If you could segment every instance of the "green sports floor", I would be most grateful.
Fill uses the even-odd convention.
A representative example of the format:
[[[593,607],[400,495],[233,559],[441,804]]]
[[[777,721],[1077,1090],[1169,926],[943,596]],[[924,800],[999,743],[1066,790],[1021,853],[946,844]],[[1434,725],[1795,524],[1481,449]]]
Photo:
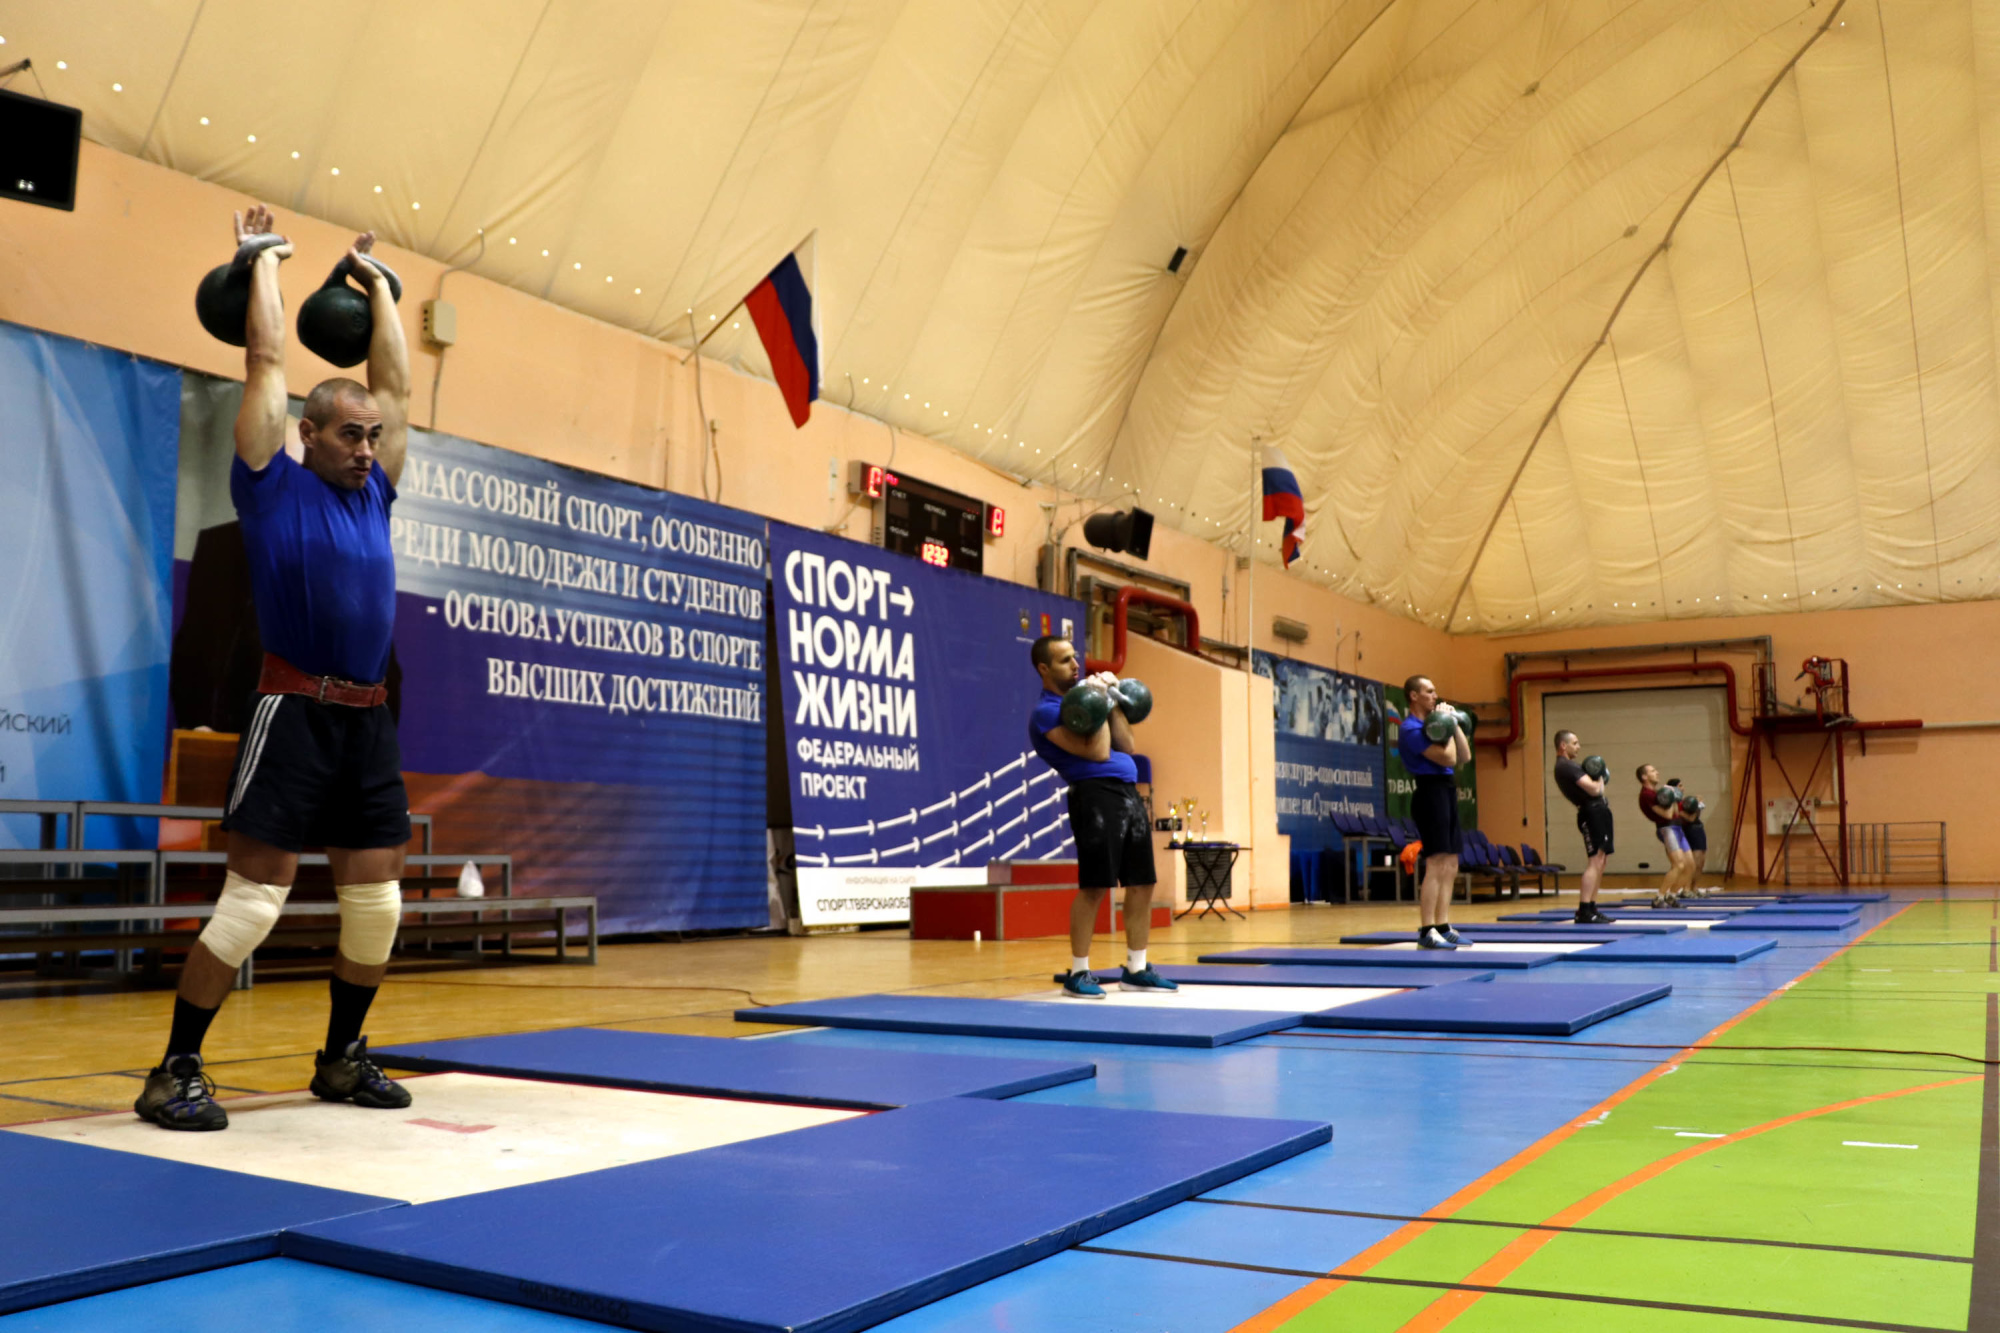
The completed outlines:
[[[1682,1333],[1806,1326],[1901,1330],[2000,1330],[2000,1152],[2000,903],[1985,889],[1878,903],[1871,928],[1777,989],[1758,995],[1690,1047],[1640,1069],[1632,1081],[1353,1256],[1237,1326],[1239,1333],[1456,1329],[1461,1333],[1560,1328]],[[1607,1048],[1569,1041],[1563,1055],[1607,1054]]]

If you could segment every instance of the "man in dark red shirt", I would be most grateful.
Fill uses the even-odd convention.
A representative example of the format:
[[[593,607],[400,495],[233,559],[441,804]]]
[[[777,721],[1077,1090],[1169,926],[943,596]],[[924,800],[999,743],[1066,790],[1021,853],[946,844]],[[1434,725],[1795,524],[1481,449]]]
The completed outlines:
[[[1640,785],[1638,800],[1641,811],[1652,824],[1669,860],[1669,868],[1663,875],[1654,903],[1658,908],[1678,906],[1681,894],[1691,884],[1694,874],[1695,862],[1681,826],[1684,818],[1676,801],[1663,807],[1656,801],[1661,785],[1656,766],[1644,763],[1635,771]]]

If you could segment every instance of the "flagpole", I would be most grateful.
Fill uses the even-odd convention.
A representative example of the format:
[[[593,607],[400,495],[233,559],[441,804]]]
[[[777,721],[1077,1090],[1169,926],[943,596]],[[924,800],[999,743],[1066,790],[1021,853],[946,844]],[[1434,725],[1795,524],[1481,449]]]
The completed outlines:
[[[698,338],[690,355],[699,351],[701,347],[723,327],[723,322],[738,311],[743,308],[747,301],[750,292],[746,292],[736,303],[720,316],[713,320],[711,329]],[[815,227],[796,245],[786,252],[787,256],[794,254],[815,238],[817,229]],[[751,292],[756,291],[756,286],[752,285]],[[815,255],[815,270],[816,268],[816,253]],[[689,308],[691,314],[693,308]],[[815,336],[818,330],[815,328]],[[686,364],[685,360],[682,364]]]
[[[1246,792],[1248,799],[1247,839],[1245,850],[1250,852],[1251,872],[1247,895],[1254,911],[1257,865],[1255,842],[1256,823],[1255,796],[1256,777],[1255,770],[1256,710],[1254,704],[1255,575],[1254,534],[1261,512],[1259,505],[1259,452],[1262,436],[1252,434],[1250,448],[1250,517],[1245,549],[1249,562],[1245,575],[1246,631],[1245,635],[1246,745]]]
[[[697,353],[703,345],[724,326],[723,322],[747,304],[748,292],[744,297],[738,300],[729,310],[712,322],[712,328],[700,337],[693,350]]]

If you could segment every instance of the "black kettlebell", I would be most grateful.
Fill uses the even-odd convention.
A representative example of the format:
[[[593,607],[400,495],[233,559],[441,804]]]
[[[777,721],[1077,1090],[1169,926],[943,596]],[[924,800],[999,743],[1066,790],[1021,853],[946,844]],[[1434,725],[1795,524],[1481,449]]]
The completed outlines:
[[[286,238],[277,234],[262,233],[245,237],[232,260],[211,270],[198,285],[195,301],[199,322],[211,335],[228,344],[240,347],[247,344],[247,312],[250,296],[250,280],[253,261],[263,250],[286,243]]]
[[[372,337],[373,317],[368,293],[349,284],[354,275],[351,261],[343,256],[321,288],[305,300],[298,313],[297,330],[301,343],[321,358],[338,367],[352,367],[366,359]],[[379,260],[370,255],[370,261],[380,268],[388,280],[393,300],[400,301],[402,288],[398,276]]]

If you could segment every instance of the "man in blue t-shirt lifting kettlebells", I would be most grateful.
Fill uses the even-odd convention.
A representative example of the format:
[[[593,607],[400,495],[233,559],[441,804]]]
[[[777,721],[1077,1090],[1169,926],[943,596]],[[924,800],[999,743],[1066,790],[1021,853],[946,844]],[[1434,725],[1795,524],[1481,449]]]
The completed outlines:
[[[1030,654],[1043,688],[1029,721],[1029,736],[1035,752],[1068,783],[1068,808],[1078,856],[1079,887],[1070,915],[1071,966],[1062,983],[1066,997],[1103,1000],[1106,993],[1090,972],[1088,955],[1100,903],[1112,888],[1123,884],[1127,960],[1119,983],[1122,990],[1158,993],[1177,992],[1177,984],[1160,976],[1147,960],[1152,895],[1156,879],[1150,823],[1137,789],[1131,726],[1150,710],[1151,698],[1136,681],[1121,681],[1110,671],[1084,679],[1082,663],[1068,639],[1048,634],[1034,641]]]

